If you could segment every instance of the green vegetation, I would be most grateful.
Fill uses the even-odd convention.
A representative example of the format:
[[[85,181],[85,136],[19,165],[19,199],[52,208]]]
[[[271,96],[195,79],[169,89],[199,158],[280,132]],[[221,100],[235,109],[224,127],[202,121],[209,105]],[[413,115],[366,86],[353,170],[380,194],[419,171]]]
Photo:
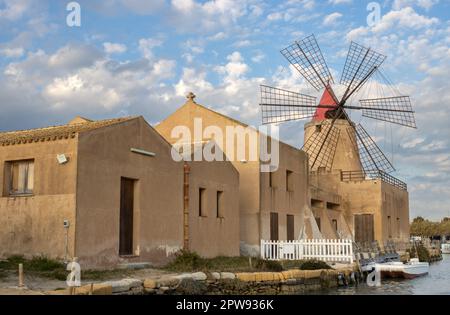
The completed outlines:
[[[450,237],[450,218],[445,218],[440,222],[433,222],[425,219],[421,217],[418,217],[413,220],[410,227],[410,231],[411,235],[416,236],[428,237],[445,235]]]
[[[7,260],[0,261],[0,279],[5,277],[9,274],[18,272],[18,266],[21,262],[23,265],[25,275],[30,275],[65,281],[69,273],[66,269],[66,267],[64,263],[41,256],[30,258],[32,259],[26,259],[22,256],[10,256]],[[123,270],[82,270],[81,276],[83,280],[101,280],[112,279],[118,277],[125,277],[129,275],[131,271]]]
[[[161,269],[174,272],[193,272],[197,271],[212,272],[216,271],[227,272],[247,272],[268,271],[277,272],[290,269],[314,270],[321,269],[333,269],[327,264],[316,260],[300,261],[281,261],[283,262],[263,260],[258,258],[238,257],[220,257],[209,259],[202,258],[196,253],[185,251],[180,251],[172,262]]]
[[[31,259],[26,259],[22,256],[15,255],[10,257],[4,261],[0,261],[0,270],[5,276],[7,272],[18,271],[18,266],[21,262],[23,264],[24,272],[27,274],[31,274],[49,278],[61,280],[65,280],[68,273],[65,269],[65,265],[62,263],[48,258],[43,256],[34,257]]]
[[[333,268],[326,263],[322,261],[314,260],[308,260],[303,262],[302,262],[299,267],[302,270],[314,270],[327,269],[331,269]]]
[[[416,244],[416,246],[413,246],[411,249],[407,250],[409,253],[411,258],[419,258],[419,261],[422,262],[430,262],[431,260],[431,258],[429,252],[426,247],[421,244]]]

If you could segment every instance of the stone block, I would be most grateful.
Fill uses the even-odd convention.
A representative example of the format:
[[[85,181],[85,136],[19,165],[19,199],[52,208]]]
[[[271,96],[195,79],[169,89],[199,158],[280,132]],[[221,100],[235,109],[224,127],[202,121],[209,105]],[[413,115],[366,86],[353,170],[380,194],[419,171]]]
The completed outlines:
[[[212,279],[216,280],[220,280],[221,276],[220,273],[216,272],[212,272],[211,275]]]
[[[144,288],[149,289],[153,289],[157,288],[157,284],[156,280],[152,279],[145,279],[143,283]]]
[[[220,273],[220,275],[221,279],[228,280],[234,280],[236,277],[237,276],[233,273],[227,272],[224,272]]]
[[[191,274],[193,280],[194,279],[196,281],[205,281],[207,279],[207,275],[205,273],[201,272],[198,272]]]

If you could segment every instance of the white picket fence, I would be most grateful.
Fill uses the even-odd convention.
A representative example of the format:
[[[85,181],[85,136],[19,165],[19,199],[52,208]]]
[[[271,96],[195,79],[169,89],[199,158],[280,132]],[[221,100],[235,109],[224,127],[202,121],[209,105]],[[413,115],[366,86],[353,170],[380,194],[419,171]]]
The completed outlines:
[[[352,240],[346,239],[335,240],[321,239],[316,239],[312,240],[280,241],[267,241],[261,240],[261,258],[269,260],[303,260],[314,259],[327,262],[353,263],[354,259],[353,254]]]

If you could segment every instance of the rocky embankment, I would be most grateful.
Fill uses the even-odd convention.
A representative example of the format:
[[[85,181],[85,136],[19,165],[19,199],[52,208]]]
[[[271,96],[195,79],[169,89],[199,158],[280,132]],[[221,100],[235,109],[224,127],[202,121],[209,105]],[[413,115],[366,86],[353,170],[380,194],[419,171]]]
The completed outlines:
[[[352,267],[339,270],[293,270],[278,272],[239,273],[219,272],[203,273],[205,272],[187,273],[171,276],[165,276],[155,279],[126,279],[86,285],[76,288],[44,292],[47,294],[54,295],[155,295],[171,294],[196,295],[214,294],[233,295],[278,294],[297,294],[336,287],[349,284],[355,281]]]

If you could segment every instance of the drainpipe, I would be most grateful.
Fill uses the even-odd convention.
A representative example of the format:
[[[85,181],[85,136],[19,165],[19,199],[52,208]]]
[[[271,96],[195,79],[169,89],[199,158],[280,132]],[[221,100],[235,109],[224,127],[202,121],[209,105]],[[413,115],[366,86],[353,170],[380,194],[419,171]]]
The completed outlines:
[[[186,161],[184,164],[184,198],[183,219],[183,239],[184,241],[183,246],[184,250],[189,250],[189,181],[190,167]]]

